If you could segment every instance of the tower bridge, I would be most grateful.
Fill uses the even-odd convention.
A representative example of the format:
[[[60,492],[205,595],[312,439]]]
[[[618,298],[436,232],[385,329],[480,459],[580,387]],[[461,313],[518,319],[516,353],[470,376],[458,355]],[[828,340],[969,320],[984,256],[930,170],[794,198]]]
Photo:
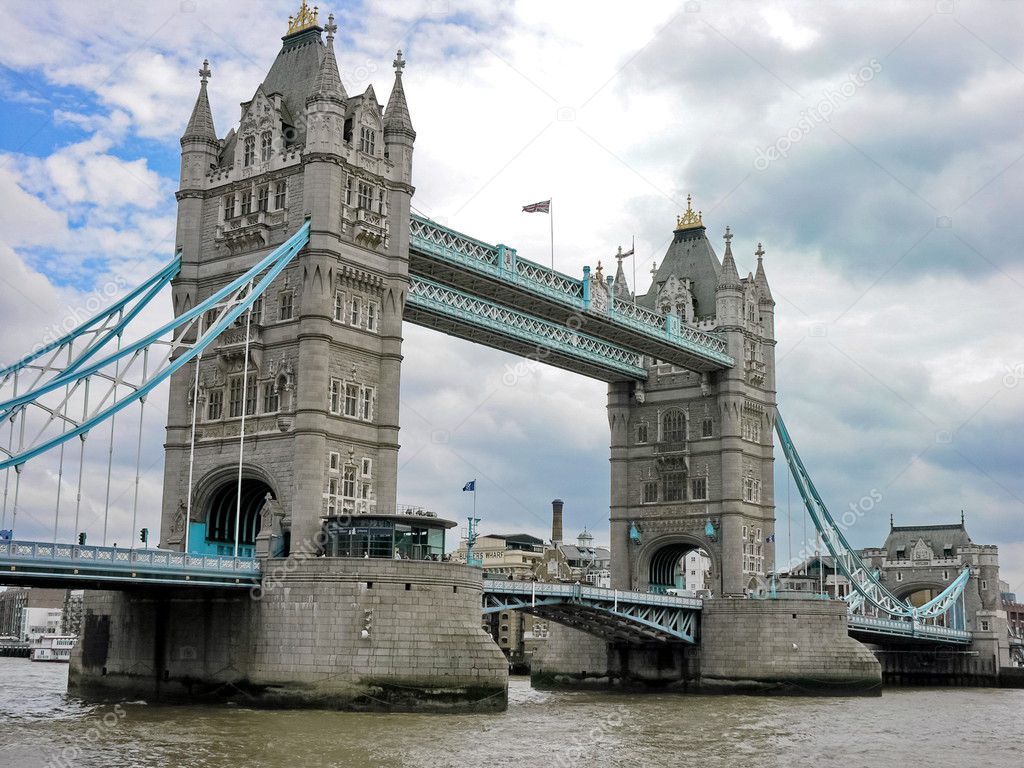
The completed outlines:
[[[83,633],[69,683],[76,691],[195,696],[231,688],[264,702],[303,706],[503,707],[507,680],[506,660],[479,627],[480,611],[529,610],[566,626],[553,632],[540,672],[551,679],[588,673],[651,682],[686,680],[703,687],[811,685],[814,680],[845,690],[873,690],[881,680],[880,663],[850,633],[882,645],[893,639],[957,648],[969,643],[997,673],[1008,649],[997,611],[983,629],[969,625],[962,596],[986,579],[953,557],[951,578],[918,604],[894,591],[870,558],[853,549],[826,509],[776,409],[774,306],[760,243],[753,254],[757,270],[741,277],[728,226],[720,259],[689,200],[646,295],[631,291],[621,267],[606,277],[600,264],[571,277],[520,256],[515,248],[462,234],[411,212],[415,135],[398,52],[388,104],[380,106],[373,88],[348,95],[335,61],[333,16],[324,24],[304,3],[285,33],[277,58],[228,133],[218,137],[210,106],[210,67],[204,61],[196,103],[182,135],[175,257],[151,279],[59,340],[0,369],[0,471],[4,471],[4,522],[14,540],[0,541],[0,583],[88,584]],[[441,561],[448,521],[412,518],[397,503],[402,326],[407,321],[608,382],[612,590],[485,580],[476,568]],[[58,541],[61,487],[78,473],[73,530],[78,534],[85,453],[113,451],[115,433],[137,439],[136,488],[147,397],[166,382],[168,401],[159,550],[120,549],[96,546]],[[810,517],[851,589],[848,601],[809,599],[775,592],[774,431]],[[52,542],[19,539],[23,488],[43,461],[58,479]],[[666,596],[665,567],[696,548],[709,555],[712,601]],[[143,312],[169,285],[173,319],[155,329],[145,325]]]

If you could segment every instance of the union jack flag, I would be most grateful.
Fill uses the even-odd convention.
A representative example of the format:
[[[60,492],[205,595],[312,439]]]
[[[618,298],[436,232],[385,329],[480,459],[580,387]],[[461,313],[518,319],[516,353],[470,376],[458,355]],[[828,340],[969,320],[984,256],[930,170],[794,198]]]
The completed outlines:
[[[523,206],[522,212],[532,213],[537,212],[550,213],[551,199],[548,200],[534,203]]]

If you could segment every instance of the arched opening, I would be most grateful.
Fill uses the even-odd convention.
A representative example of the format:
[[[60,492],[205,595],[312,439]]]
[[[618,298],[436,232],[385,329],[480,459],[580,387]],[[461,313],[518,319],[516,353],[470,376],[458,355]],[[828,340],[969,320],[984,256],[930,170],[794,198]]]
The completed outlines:
[[[260,529],[260,514],[268,494],[273,495],[273,491],[267,483],[254,478],[243,478],[240,489],[237,480],[226,481],[215,488],[208,498],[206,513],[206,550],[211,553],[225,555],[234,555],[236,516],[239,521],[238,554],[242,557],[253,556],[256,537]]]
[[[908,602],[915,607],[921,607],[939,595],[945,587],[934,585],[926,585],[919,584],[908,587],[896,594],[899,598]],[[940,626],[959,626],[959,606],[955,605],[952,609],[945,614],[932,619],[926,619],[924,623],[936,624]]]
[[[662,442],[672,444],[680,444],[686,442],[686,429],[685,416],[682,411],[672,410],[664,415],[662,425]]]
[[[685,543],[673,543],[660,548],[652,556],[649,564],[648,585],[650,591],[656,593],[693,593],[710,588],[711,559],[707,551],[693,544]]]

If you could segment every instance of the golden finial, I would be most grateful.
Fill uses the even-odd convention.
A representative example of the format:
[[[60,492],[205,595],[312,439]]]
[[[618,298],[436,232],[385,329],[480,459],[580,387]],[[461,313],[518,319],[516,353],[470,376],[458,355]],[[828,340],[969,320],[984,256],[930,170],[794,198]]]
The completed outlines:
[[[308,6],[306,0],[302,0],[301,7],[295,15],[289,17],[288,29],[287,34],[290,35],[311,28],[319,26],[318,17],[318,6],[314,6],[311,10]]]
[[[687,198],[687,209],[685,213],[677,218],[677,224],[675,231],[690,229],[694,228],[703,227],[701,211],[693,211],[692,206],[692,197],[688,193]]]

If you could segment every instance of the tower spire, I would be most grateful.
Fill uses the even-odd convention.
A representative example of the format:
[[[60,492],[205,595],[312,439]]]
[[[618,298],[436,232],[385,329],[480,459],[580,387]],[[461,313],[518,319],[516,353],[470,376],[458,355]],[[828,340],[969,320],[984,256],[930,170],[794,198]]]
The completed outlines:
[[[207,82],[212,75],[208,59],[204,59],[202,67],[199,71],[201,83],[199,93],[190,118],[182,139],[191,138],[205,139],[216,142],[217,138],[207,91]]]
[[[732,253],[731,246],[732,235],[730,227],[727,226],[723,238],[726,244],[725,250],[718,282],[718,289],[740,287],[740,281],[736,264]]]
[[[773,299],[766,276],[763,265],[763,257],[765,253],[761,243],[759,241],[755,254],[757,258],[757,266],[755,276],[755,285],[758,289],[761,295],[761,301],[773,301]]]
[[[332,13],[328,18],[328,23],[324,28],[326,32],[326,50],[315,79],[307,103],[319,99],[335,100],[342,102],[348,98],[340,78],[339,70],[334,51],[333,43],[335,34],[338,28],[334,21],[334,17]]]
[[[402,76],[406,63],[403,57],[401,49],[399,49],[393,62],[395,73],[395,81],[384,112],[384,125],[385,133],[404,133],[414,139],[416,134],[413,128],[404,90]]]

